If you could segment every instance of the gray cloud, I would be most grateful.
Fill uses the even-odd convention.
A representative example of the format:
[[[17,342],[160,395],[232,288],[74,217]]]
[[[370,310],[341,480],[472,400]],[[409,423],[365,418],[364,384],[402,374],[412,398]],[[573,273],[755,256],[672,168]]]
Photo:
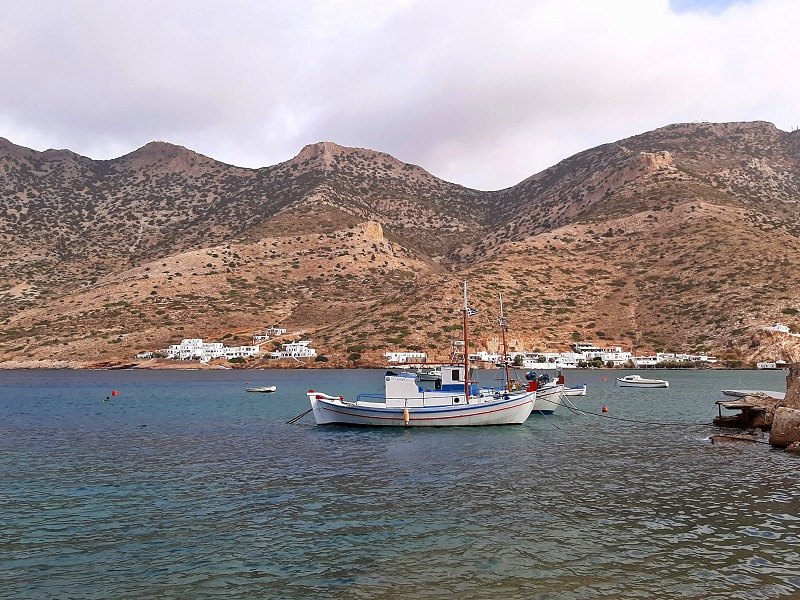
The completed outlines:
[[[0,24],[0,77],[6,83],[0,96],[0,135],[33,148],[66,147],[95,158],[115,157],[156,138],[181,144],[223,161],[244,166],[263,166],[291,158],[305,143],[323,140],[383,150],[449,180],[486,190],[509,186],[573,153],[678,120],[770,120],[785,128],[795,125],[800,85],[791,75],[800,49],[796,34],[800,8],[793,0],[753,0],[747,3],[695,0],[671,5],[666,1],[509,0],[491,7],[484,2],[327,0],[278,3],[206,1],[111,3],[75,1],[0,2],[5,18]]]

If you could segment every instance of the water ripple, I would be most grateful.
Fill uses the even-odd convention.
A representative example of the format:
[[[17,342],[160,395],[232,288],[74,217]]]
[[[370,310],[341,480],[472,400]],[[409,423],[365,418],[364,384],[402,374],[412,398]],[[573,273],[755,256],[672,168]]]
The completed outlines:
[[[0,574],[7,597],[272,598],[572,598],[788,598],[800,596],[798,541],[800,537],[800,491],[796,483],[797,460],[761,447],[713,448],[700,436],[566,414],[549,419],[533,418],[524,427],[426,431],[317,428],[306,422],[290,427],[284,421],[303,410],[301,380],[292,393],[260,403],[217,382],[138,373],[136,393],[127,390],[125,403],[97,404],[99,383],[84,379],[61,387],[57,399],[42,400],[34,383],[22,384],[11,400],[4,396],[0,416]],[[649,404],[636,409],[655,418],[663,408]],[[695,410],[692,398],[679,404],[687,414]],[[597,403],[612,404],[616,397],[599,395]],[[366,382],[369,372],[348,375]]]

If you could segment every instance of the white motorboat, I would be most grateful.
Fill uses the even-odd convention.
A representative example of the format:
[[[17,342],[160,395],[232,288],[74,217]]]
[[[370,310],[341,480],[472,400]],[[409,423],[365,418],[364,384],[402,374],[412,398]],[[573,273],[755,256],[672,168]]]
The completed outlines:
[[[244,389],[246,392],[263,393],[271,393],[276,391],[278,387],[274,386],[254,387]]]
[[[536,391],[482,390],[478,384],[470,381],[468,341],[468,317],[476,313],[467,304],[467,285],[464,281],[463,328],[464,332],[464,364],[442,366],[439,372],[421,374],[387,372],[384,379],[384,395],[360,394],[355,401],[349,401],[342,397],[311,390],[307,393],[317,425],[336,424],[379,426],[462,426],[520,424],[525,422],[533,409],[537,395]]]
[[[587,388],[586,384],[578,386],[564,387],[563,392],[562,392],[564,396],[587,396]]]
[[[638,375],[634,374],[632,375],[627,375],[616,380],[618,385],[621,387],[655,388],[668,388],[670,383],[666,380],[658,379],[652,379],[644,378]]]

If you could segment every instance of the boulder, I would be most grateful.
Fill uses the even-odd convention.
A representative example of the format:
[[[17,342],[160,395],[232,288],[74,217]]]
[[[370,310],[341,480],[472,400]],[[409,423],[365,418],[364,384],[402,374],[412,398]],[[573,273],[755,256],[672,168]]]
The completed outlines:
[[[786,378],[787,386],[787,392],[784,400],[780,405],[790,408],[800,409],[800,363],[795,363],[790,366],[788,374]]]
[[[785,448],[795,443],[800,443],[800,409],[784,407],[779,407],[775,412],[769,439],[769,443],[773,446],[781,448]]]

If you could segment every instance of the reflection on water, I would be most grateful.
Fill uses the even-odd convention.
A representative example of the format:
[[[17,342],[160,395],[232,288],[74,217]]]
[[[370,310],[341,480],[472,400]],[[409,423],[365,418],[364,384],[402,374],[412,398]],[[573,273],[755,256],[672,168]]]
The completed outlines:
[[[309,417],[292,427],[284,421],[306,409],[304,390],[310,387],[348,395],[381,389],[380,371],[327,371],[235,372],[0,373],[0,567],[4,598],[70,597],[381,598],[599,598],[784,598],[800,596],[800,490],[797,483],[798,459],[764,446],[711,446],[708,441],[712,404],[724,387],[783,389],[780,373],[667,372],[672,386],[665,390],[620,389],[601,379],[605,372],[569,372],[570,383],[589,383],[589,397],[572,400],[592,417],[560,409],[554,417],[535,417],[518,427],[431,429],[316,428]],[[266,398],[243,392],[246,385],[278,384],[278,392]],[[686,427],[665,427],[630,421],[687,423]],[[104,404],[110,389],[120,389],[120,396]],[[609,419],[598,416],[601,405],[610,406]]]

